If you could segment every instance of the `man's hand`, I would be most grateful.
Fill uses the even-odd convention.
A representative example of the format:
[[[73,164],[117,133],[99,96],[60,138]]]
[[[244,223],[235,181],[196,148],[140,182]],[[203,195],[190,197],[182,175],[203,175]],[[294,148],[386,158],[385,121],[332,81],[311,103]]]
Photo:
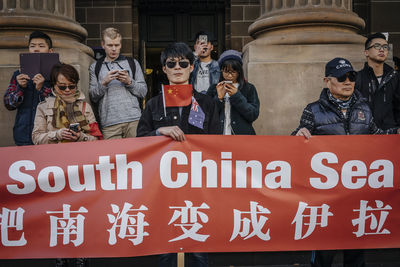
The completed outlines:
[[[170,137],[176,141],[185,141],[186,139],[183,131],[177,126],[168,126],[166,127],[162,127],[158,128],[158,132],[163,135],[165,136],[169,136]]]
[[[18,74],[20,75],[16,76],[17,83],[18,83],[20,87],[25,88],[26,88],[27,85],[30,78],[28,75],[24,74]]]
[[[237,93],[238,89],[231,83],[225,83],[225,87],[226,91],[227,92],[229,96],[231,96]]]
[[[199,57],[201,53],[207,49],[208,49],[208,44],[204,42],[203,43],[199,43],[199,41],[197,40],[195,45],[194,46],[195,51],[194,52],[195,56]]]
[[[397,134],[400,134],[400,128],[397,129]]]
[[[117,72],[119,73],[118,74],[117,78],[118,80],[126,85],[132,84],[131,83],[132,81],[127,70],[121,70]]]
[[[34,76],[32,80],[35,85],[35,89],[38,91],[40,91],[43,86],[45,79],[40,73]]]
[[[219,99],[222,100],[224,97],[226,93],[225,83],[226,82],[223,81],[219,82],[216,86],[217,94]]]
[[[311,136],[311,134],[307,128],[301,128],[296,134],[296,136],[303,136],[307,139],[309,139]]]
[[[102,81],[101,83],[103,86],[107,86],[110,82],[118,77],[118,70],[112,70],[110,71],[109,71]]]

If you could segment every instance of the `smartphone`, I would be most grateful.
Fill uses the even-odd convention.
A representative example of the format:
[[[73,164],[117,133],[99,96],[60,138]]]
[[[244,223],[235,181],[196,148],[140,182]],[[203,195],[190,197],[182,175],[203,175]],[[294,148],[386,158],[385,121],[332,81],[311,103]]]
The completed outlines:
[[[232,84],[234,82],[230,81],[224,81],[224,83],[228,84]]]
[[[207,35],[199,35],[199,38],[198,39],[200,44],[204,43],[207,44],[208,42],[208,40]]]
[[[78,123],[72,123],[69,125],[69,129],[75,132],[79,132],[80,130],[80,124]]]

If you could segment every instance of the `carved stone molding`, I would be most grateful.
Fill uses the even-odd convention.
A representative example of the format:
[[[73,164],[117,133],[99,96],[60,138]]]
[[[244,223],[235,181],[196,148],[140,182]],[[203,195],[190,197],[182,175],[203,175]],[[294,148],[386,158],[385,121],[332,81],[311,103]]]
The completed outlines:
[[[256,39],[261,39],[266,44],[316,44],[351,43],[362,43],[365,39],[356,33],[365,26],[365,22],[352,11],[352,0],[262,0],[262,16],[253,23],[249,28],[249,34]]]
[[[75,48],[89,55],[93,54],[92,49],[81,43],[87,36],[87,31],[75,21],[75,0],[0,0],[0,48],[6,49],[11,48],[26,48],[29,35],[33,30],[41,30],[47,33],[52,37],[54,47],[63,48]]]

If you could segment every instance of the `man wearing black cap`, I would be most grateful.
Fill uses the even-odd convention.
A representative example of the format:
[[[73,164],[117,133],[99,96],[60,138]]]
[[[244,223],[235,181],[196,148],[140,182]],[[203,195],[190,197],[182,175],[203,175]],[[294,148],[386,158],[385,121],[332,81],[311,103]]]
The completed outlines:
[[[34,77],[30,77],[26,74],[23,74],[18,70],[14,72],[4,96],[4,101],[5,107],[9,110],[13,110],[17,109],[15,124],[13,130],[14,141],[16,145],[33,145],[32,138],[31,138],[37,106],[39,102],[44,100],[44,98],[51,94],[51,86],[49,81],[45,81],[45,79],[40,73],[35,75]],[[29,53],[48,53],[53,52],[51,38],[46,34],[40,31],[35,31],[30,34],[28,45]]]
[[[350,62],[343,58],[336,58],[326,63],[324,81],[327,87],[322,90],[319,100],[307,105],[303,112],[299,126],[291,135],[302,136],[308,139],[313,135],[336,135],[359,134],[391,134],[400,133],[399,129],[395,128],[384,130],[379,129],[374,122],[371,110],[359,92],[354,90],[356,74]],[[330,267],[337,251],[333,250],[327,251],[312,251],[311,267]],[[363,250],[344,250],[344,266],[351,266],[358,267],[365,266],[363,252]]]
[[[397,128],[391,128],[384,130],[379,129],[374,122],[372,113],[368,105],[364,100],[359,92],[354,90],[356,74],[350,62],[343,58],[336,58],[326,63],[324,81],[327,87],[322,90],[319,100],[308,105],[304,110],[301,118],[299,127],[291,135],[304,136],[308,138],[312,135],[335,135],[358,134],[372,134],[397,133]]]
[[[397,72],[391,67],[385,63],[390,49],[385,36],[381,33],[376,33],[369,36],[368,37],[365,43],[365,49],[364,53],[367,59],[363,69],[358,72],[355,88],[361,92],[362,96],[366,98],[373,113],[374,119],[378,127],[384,129],[400,126],[400,78]]]

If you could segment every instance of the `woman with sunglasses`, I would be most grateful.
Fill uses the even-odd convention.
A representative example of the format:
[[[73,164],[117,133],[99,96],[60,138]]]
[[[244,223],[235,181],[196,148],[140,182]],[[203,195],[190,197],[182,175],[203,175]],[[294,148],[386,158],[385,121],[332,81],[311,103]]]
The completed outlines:
[[[259,105],[260,105],[257,92],[255,86],[245,80],[243,71],[241,53],[235,50],[228,50],[222,53],[218,61],[221,71],[221,75],[219,83],[210,87],[207,92],[216,102],[219,108],[219,112],[222,132],[225,135],[237,134],[238,135],[254,135],[256,134],[252,124],[259,116]]]
[[[45,144],[66,142],[91,141],[101,139],[102,135],[98,127],[94,114],[90,105],[84,101],[84,94],[76,87],[79,80],[79,74],[73,66],[66,64],[60,64],[53,67],[50,78],[53,88],[53,93],[55,97],[49,97],[38,105],[34,123],[34,128],[32,134],[33,144]]]

